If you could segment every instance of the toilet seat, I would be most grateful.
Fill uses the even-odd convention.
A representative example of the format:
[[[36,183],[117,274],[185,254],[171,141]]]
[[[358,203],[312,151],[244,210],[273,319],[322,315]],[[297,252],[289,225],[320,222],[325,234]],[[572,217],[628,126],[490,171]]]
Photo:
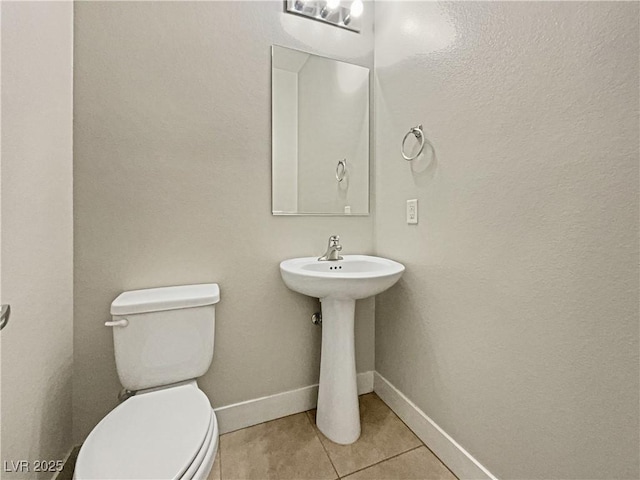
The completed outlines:
[[[216,418],[206,395],[192,382],[135,395],[114,409],[95,427],[83,445],[78,457],[74,476],[74,480],[115,479],[178,479],[185,480],[204,477],[208,473],[217,449],[218,431]]]
[[[212,468],[217,450],[218,444],[217,444],[219,435],[216,416],[212,410],[211,423],[208,435],[199,452],[191,465],[181,478],[180,480],[205,480]]]

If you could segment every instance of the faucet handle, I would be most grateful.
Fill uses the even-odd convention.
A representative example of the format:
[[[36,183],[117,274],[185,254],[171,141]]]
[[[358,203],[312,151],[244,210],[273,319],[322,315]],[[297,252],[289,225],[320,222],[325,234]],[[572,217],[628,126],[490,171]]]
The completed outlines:
[[[339,243],[340,236],[336,235],[330,235],[327,250],[323,256],[317,259],[320,261],[332,260],[330,261],[338,260],[344,259],[336,253],[341,251],[342,247]]]

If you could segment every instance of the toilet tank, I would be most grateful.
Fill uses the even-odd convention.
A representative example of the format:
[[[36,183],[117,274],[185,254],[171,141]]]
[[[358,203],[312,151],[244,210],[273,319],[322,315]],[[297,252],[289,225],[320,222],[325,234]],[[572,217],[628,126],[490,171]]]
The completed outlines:
[[[207,371],[211,363],[214,347],[215,306],[220,297],[218,284],[200,284],[157,288],[125,292],[119,295],[111,304],[112,322],[106,323],[113,326],[114,347],[117,371],[122,385],[129,390],[138,390],[166,385],[200,377]]]

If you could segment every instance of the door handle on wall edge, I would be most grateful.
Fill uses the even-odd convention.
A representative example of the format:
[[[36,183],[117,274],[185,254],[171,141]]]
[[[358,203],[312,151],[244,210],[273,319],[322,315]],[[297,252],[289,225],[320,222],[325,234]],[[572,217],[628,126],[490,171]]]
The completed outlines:
[[[2,330],[8,323],[11,311],[10,305],[6,304],[5,305],[1,305],[0,314],[0,330]]]

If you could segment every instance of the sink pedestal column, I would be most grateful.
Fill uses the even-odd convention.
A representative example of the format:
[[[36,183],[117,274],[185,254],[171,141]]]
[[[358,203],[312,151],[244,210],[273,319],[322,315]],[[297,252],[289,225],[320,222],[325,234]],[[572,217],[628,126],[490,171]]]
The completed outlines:
[[[316,422],[317,427],[329,439],[340,444],[349,444],[354,442],[361,436],[355,360],[354,324],[355,314],[355,300],[339,299],[328,297],[320,300],[322,305],[322,334],[321,363]]]

